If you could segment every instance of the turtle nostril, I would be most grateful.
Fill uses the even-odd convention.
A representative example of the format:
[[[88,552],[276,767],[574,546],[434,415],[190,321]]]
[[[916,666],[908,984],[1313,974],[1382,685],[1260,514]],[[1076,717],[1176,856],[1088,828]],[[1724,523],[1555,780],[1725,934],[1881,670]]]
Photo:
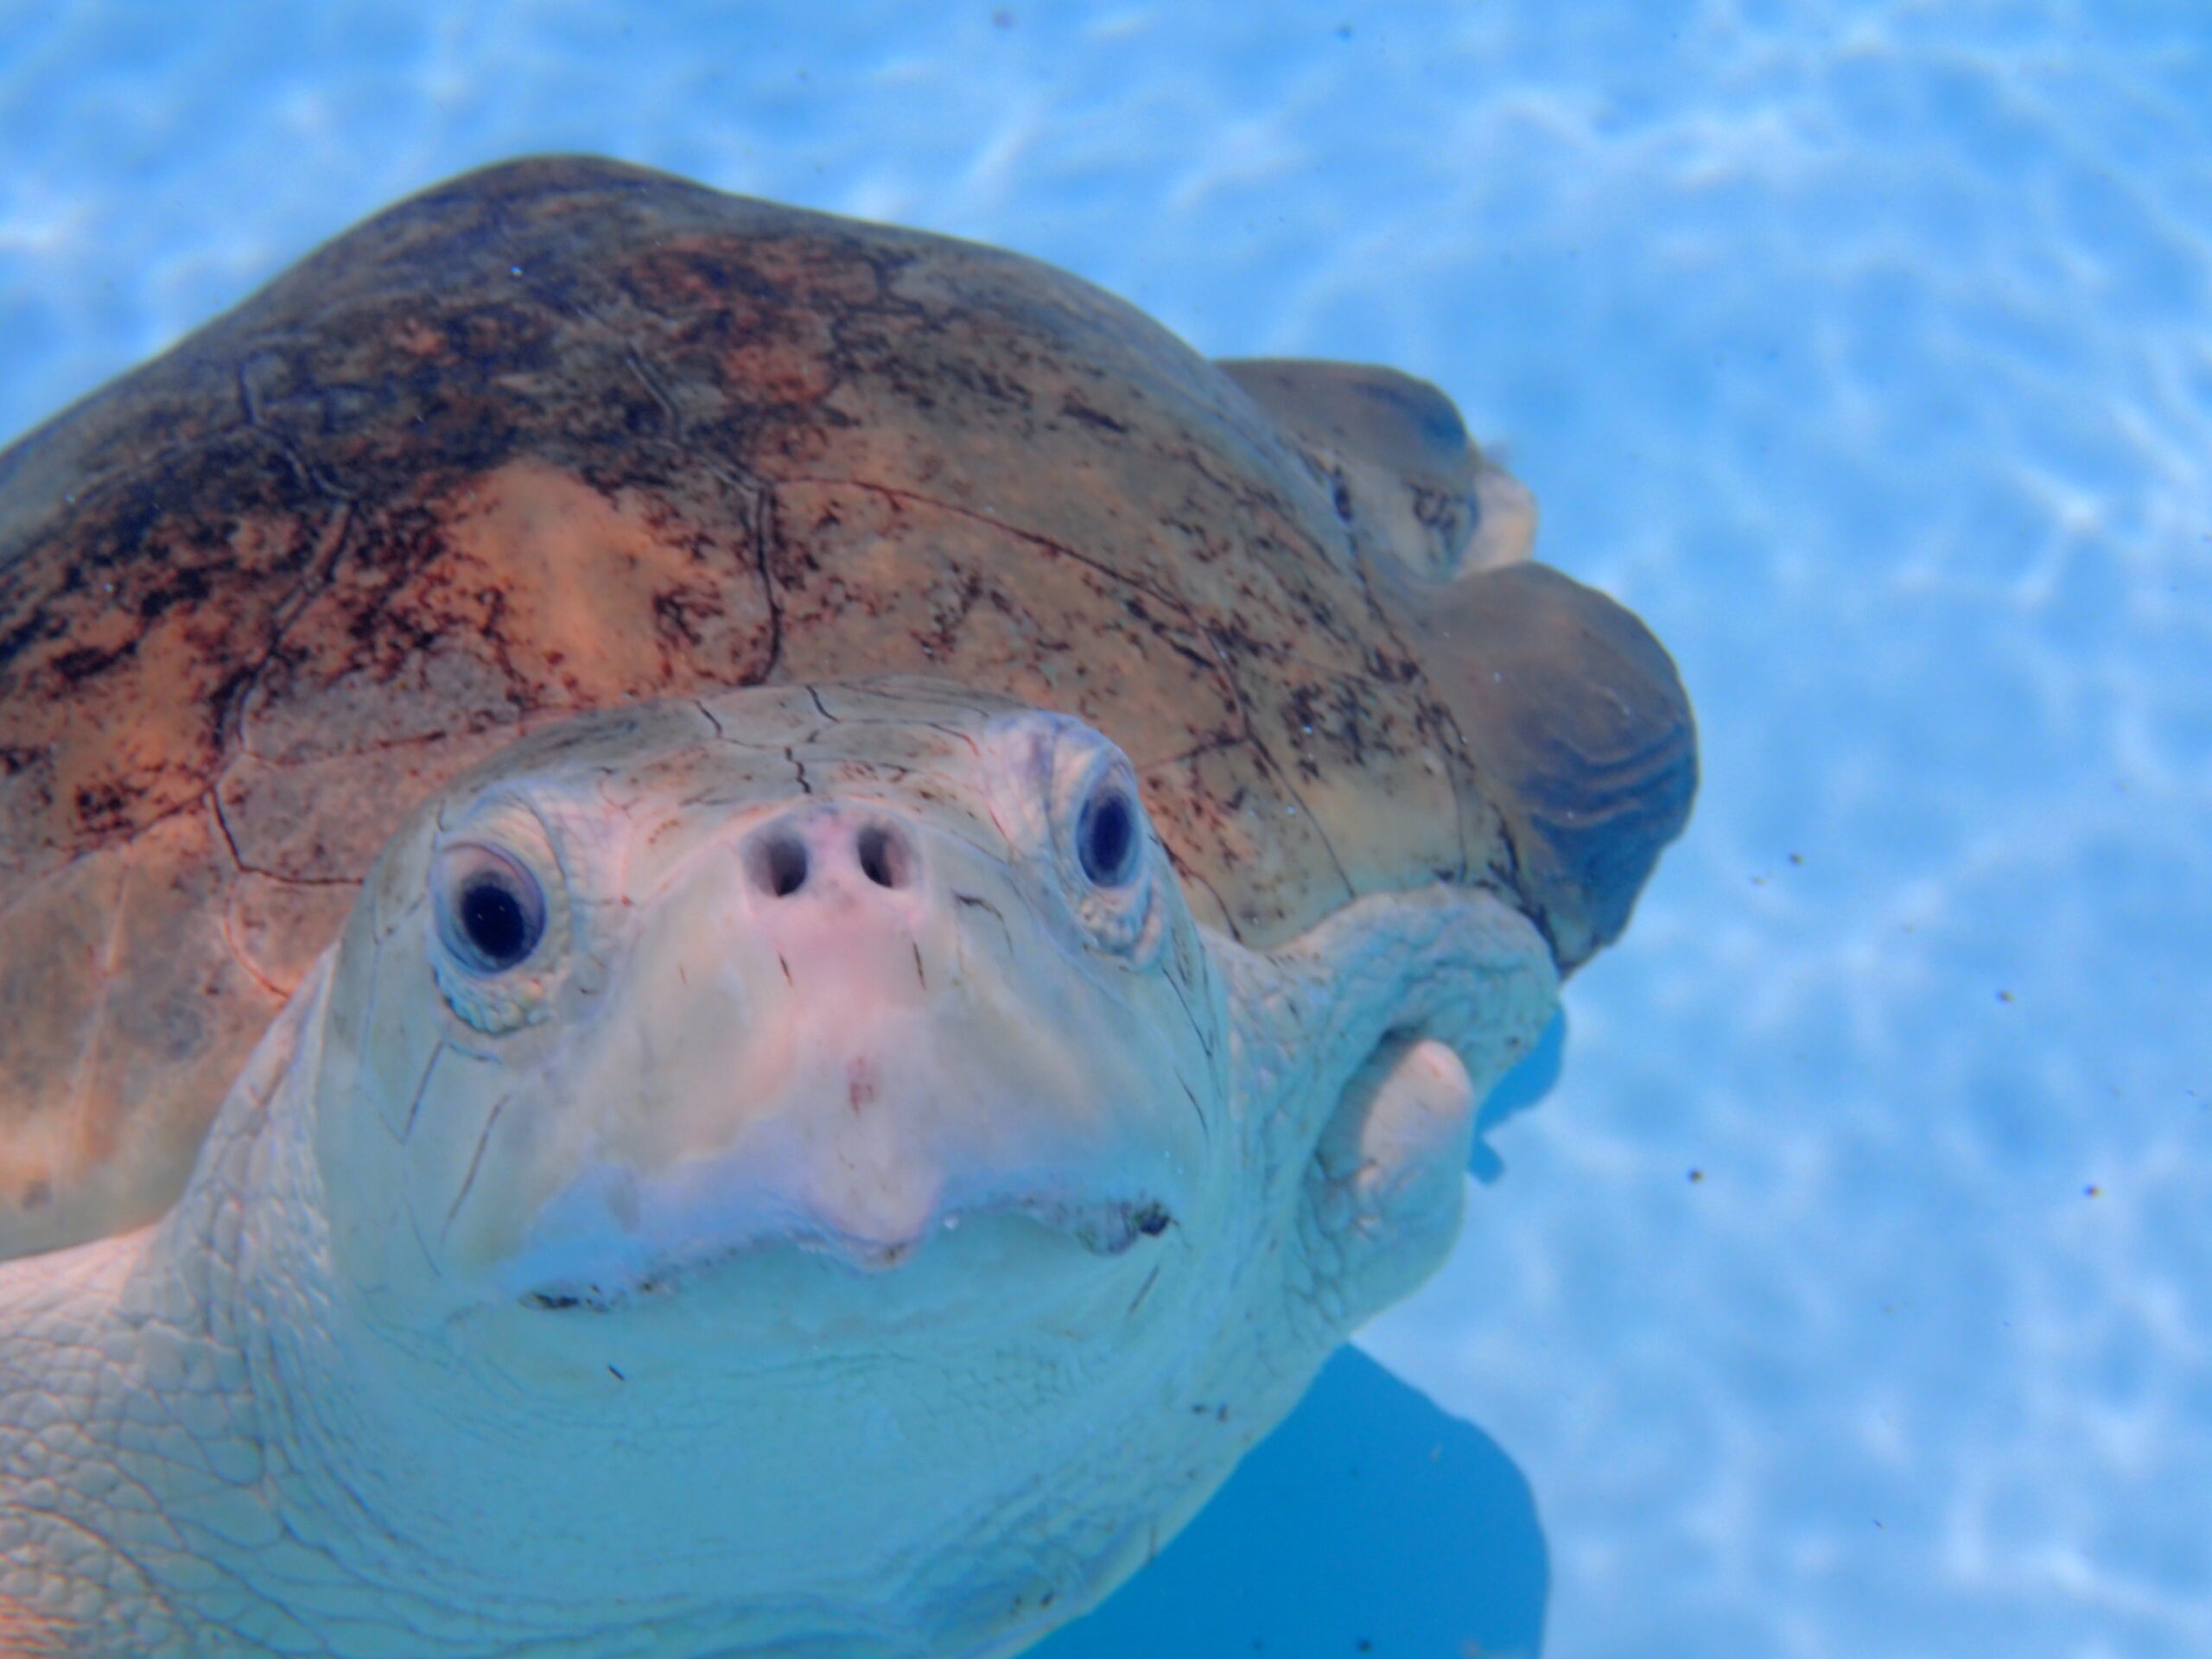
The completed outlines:
[[[779,832],[756,838],[745,849],[745,860],[749,875],[757,888],[776,898],[786,897],[798,891],[807,880],[810,861],[804,844],[798,837],[787,832]]]
[[[883,823],[868,823],[861,829],[855,842],[857,859],[863,874],[875,885],[892,890],[907,886],[912,878],[914,855],[904,836],[893,827]]]

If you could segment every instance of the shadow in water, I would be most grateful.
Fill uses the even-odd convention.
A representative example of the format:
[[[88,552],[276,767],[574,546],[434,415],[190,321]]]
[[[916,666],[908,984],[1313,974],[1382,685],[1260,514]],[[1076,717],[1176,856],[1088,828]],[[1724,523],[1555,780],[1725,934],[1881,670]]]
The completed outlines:
[[[1030,1651],[1029,1659],[1241,1659],[1252,1654],[1282,1659],[1533,1659],[1540,1653],[1548,1576],[1547,1551],[1529,1485],[1511,1459],[1482,1431],[1446,1413],[1362,1352],[1348,1347],[1332,1357],[1304,1401],[1276,1432],[1250,1453],[1206,1510],[1153,1562],[1099,1609]],[[1563,1014],[1484,1103],[1471,1170],[1483,1182],[1495,1181],[1503,1167],[1481,1135],[1541,1100],[1558,1077],[1564,1041]]]
[[[1291,1417],[1246,1459],[1211,1503],[1158,1558],[1096,1611],[1030,1651],[1030,1659],[1239,1659],[1254,1654],[1285,1659],[1529,1659],[1540,1652],[1548,1563],[1529,1488],[1514,1463],[1481,1431],[1442,1412],[1363,1353],[1340,1350]]]

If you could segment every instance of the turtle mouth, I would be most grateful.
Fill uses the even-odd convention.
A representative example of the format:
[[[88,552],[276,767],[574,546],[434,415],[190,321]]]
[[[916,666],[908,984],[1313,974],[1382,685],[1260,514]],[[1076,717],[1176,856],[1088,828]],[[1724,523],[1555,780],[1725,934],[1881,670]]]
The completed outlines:
[[[1174,1213],[1158,1198],[1141,1194],[1128,1198],[1075,1204],[1039,1198],[988,1203],[944,1211],[912,1236],[887,1240],[859,1239],[817,1226],[788,1225],[717,1242],[704,1241],[645,1253],[615,1252],[594,1270],[562,1272],[533,1283],[516,1298],[523,1308],[547,1313],[604,1313],[672,1297],[748,1262],[782,1255],[814,1257],[855,1279],[892,1273],[950,1243],[967,1224],[1011,1221],[1094,1258],[1118,1259],[1176,1225]]]

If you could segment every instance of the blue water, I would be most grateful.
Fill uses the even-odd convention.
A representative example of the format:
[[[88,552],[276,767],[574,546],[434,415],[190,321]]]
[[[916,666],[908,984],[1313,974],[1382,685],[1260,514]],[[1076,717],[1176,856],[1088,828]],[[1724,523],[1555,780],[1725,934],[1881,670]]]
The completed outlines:
[[[1379,359],[1439,380],[1539,493],[1545,556],[1635,607],[1676,654],[1700,709],[1707,783],[1689,837],[1668,856],[1625,943],[1573,982],[1565,1063],[1548,1099],[1499,1125],[1462,1249],[1437,1284],[1373,1328],[1192,1534],[1054,1653],[1462,1654],[1584,1656],[2200,1656],[2212,1646],[2212,16],[2202,4],[1586,5],[732,6],[434,5],[0,5],[0,432],[14,433],[242,296],[304,248],[401,194],[480,161],[551,147],[602,150],[738,189],[1007,244],[1128,295],[1208,351]]]

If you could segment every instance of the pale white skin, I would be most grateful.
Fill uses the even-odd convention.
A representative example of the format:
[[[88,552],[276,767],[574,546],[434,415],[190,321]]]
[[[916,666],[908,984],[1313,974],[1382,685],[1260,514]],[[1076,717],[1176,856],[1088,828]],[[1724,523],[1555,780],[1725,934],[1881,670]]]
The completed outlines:
[[[0,1267],[0,1652],[93,1655],[981,1656],[1014,1653],[1092,1605],[1154,1554],[1294,1402],[1348,1329],[1423,1279],[1452,1241],[1475,1103],[1549,1018],[1557,981],[1541,937],[1495,894],[1437,886],[1359,899],[1284,949],[1257,954],[1193,925],[1140,808],[1132,853],[1100,883],[1085,871],[1084,805],[1135,784],[1118,750],[1078,722],[928,682],[768,689],[601,716],[530,740],[424,808],[385,852],[340,941],[271,1030],[227,1101],[184,1199],[157,1228]],[[455,898],[487,868],[524,871],[544,900],[542,938],[511,967],[469,961]]]

